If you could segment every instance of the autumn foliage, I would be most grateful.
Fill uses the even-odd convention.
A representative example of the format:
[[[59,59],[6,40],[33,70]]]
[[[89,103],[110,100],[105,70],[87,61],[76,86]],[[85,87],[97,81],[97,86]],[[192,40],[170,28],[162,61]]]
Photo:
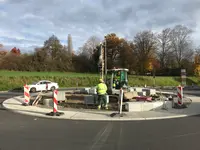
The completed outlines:
[[[18,55],[18,57],[21,53],[20,49],[18,47],[18,50],[15,46],[14,48],[12,48],[10,52],[13,54]]]
[[[200,76],[200,57],[197,53],[194,58],[194,73],[196,76]]]

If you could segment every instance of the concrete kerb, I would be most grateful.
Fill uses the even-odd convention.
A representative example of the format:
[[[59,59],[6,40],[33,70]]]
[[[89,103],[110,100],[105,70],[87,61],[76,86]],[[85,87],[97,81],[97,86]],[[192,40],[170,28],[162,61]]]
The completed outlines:
[[[22,106],[19,101],[15,100],[18,98],[23,96],[17,96],[12,98],[11,98],[4,101],[2,104],[4,108],[14,112],[26,115],[29,115],[42,118],[60,119],[75,120],[83,120],[102,121],[127,121],[148,120],[167,119],[179,118],[184,117],[192,116],[200,114],[200,113],[186,114],[181,114],[168,116],[156,117],[153,116],[149,117],[120,117],[114,118],[110,117],[111,112],[97,111],[100,113],[98,114],[91,114],[91,111],[86,112],[76,111],[61,111],[65,113],[65,115],[63,116],[48,116],[44,114],[48,113],[51,109],[47,108],[41,108],[34,106]],[[174,94],[171,92],[163,92],[166,94]],[[17,110],[16,107],[16,106],[19,106]],[[10,105],[9,103],[10,100]],[[15,104],[12,103],[14,102]]]

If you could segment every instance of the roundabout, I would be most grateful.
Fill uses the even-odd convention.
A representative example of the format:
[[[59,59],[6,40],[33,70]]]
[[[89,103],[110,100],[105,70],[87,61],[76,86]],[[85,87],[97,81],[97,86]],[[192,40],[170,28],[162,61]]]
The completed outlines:
[[[68,149],[73,150],[114,150],[118,149],[119,150],[123,149],[130,150],[134,149],[143,150],[191,150],[199,150],[199,142],[200,134],[199,130],[200,122],[199,115],[196,115],[188,117],[150,120],[129,120],[123,121],[103,120],[99,121],[93,120],[89,120],[56,119],[60,117],[55,116],[51,118],[44,118],[46,112],[52,111],[51,109],[47,109],[43,114],[37,115],[33,115],[14,113],[12,111],[8,111],[2,108],[0,111],[0,120],[1,118],[0,127],[0,148],[3,150],[13,150],[17,149],[24,150],[30,149],[28,150],[44,149],[53,150],[57,149],[62,150]],[[11,96],[14,98],[4,99],[3,105],[7,104],[14,106],[16,111],[18,105],[11,100],[15,99],[14,102],[19,100],[21,96]],[[187,92],[184,93],[190,93],[186,96],[193,100],[193,104],[199,101],[198,97],[200,96],[199,92],[197,91],[193,93]],[[31,107],[37,107],[35,106],[22,106],[30,112]],[[187,109],[181,109],[179,111],[184,111]],[[192,105],[188,108],[194,108]]]
[[[64,114],[60,116],[52,116],[46,115],[46,114],[51,112],[53,108],[51,107],[45,107],[41,105],[39,107],[37,106],[26,106],[22,105],[22,104],[24,100],[24,96],[18,96],[5,100],[2,105],[7,109],[18,113],[35,116],[39,117],[50,118],[62,119],[81,120],[85,120],[106,121],[120,121],[141,120],[145,120],[164,119],[177,118],[191,116],[200,114],[200,99],[196,96],[191,97],[187,96],[187,98],[191,99],[192,101],[188,108],[177,109],[173,108],[172,107],[172,101],[167,101],[161,102],[163,101],[148,102],[144,101],[140,102],[134,102],[125,103],[130,105],[130,103],[132,104],[132,107],[133,111],[123,111],[123,117],[118,115],[113,115],[120,113],[116,110],[112,110],[110,111],[104,110],[88,109],[84,109],[64,108],[58,105],[58,111],[62,112]],[[169,93],[167,94],[173,94],[171,93],[167,92]],[[125,107],[127,106],[126,104]]]

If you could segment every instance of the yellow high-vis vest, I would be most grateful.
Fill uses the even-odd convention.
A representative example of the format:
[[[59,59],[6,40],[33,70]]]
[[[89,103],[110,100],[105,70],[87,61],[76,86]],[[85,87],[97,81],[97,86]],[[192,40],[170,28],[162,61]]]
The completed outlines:
[[[106,94],[107,90],[107,88],[106,84],[102,83],[99,83],[97,86],[97,92],[99,95],[103,95]]]

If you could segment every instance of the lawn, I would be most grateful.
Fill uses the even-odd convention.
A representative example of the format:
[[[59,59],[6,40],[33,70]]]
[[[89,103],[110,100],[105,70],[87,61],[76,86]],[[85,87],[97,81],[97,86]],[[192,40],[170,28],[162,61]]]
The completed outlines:
[[[3,70],[1,71],[0,72],[0,76],[3,77],[1,76],[12,77],[18,77],[22,76],[29,77],[35,76],[40,77],[50,77],[54,76],[61,77],[85,77],[89,76],[96,77],[100,76],[98,74],[86,73],[82,73],[66,72],[33,72],[17,71],[7,71]]]
[[[87,87],[96,86],[94,85],[98,84],[99,74],[82,73],[64,72],[28,72],[12,71],[8,71],[2,70],[4,71],[0,71],[0,91],[3,90],[7,90],[15,88],[21,87],[26,83],[31,83],[37,81],[46,79],[47,80],[58,82],[59,86],[62,87],[73,87],[77,86],[82,87],[86,86]],[[130,87],[131,86],[144,86],[145,84],[148,86],[152,86],[154,83],[154,79],[150,76],[141,76],[129,75],[128,78]],[[176,86],[180,84],[180,77],[176,76],[178,77],[157,77],[155,78],[155,82],[156,86]],[[199,78],[197,77],[188,77],[187,80],[187,85],[191,85],[192,83],[198,85],[200,85]]]

